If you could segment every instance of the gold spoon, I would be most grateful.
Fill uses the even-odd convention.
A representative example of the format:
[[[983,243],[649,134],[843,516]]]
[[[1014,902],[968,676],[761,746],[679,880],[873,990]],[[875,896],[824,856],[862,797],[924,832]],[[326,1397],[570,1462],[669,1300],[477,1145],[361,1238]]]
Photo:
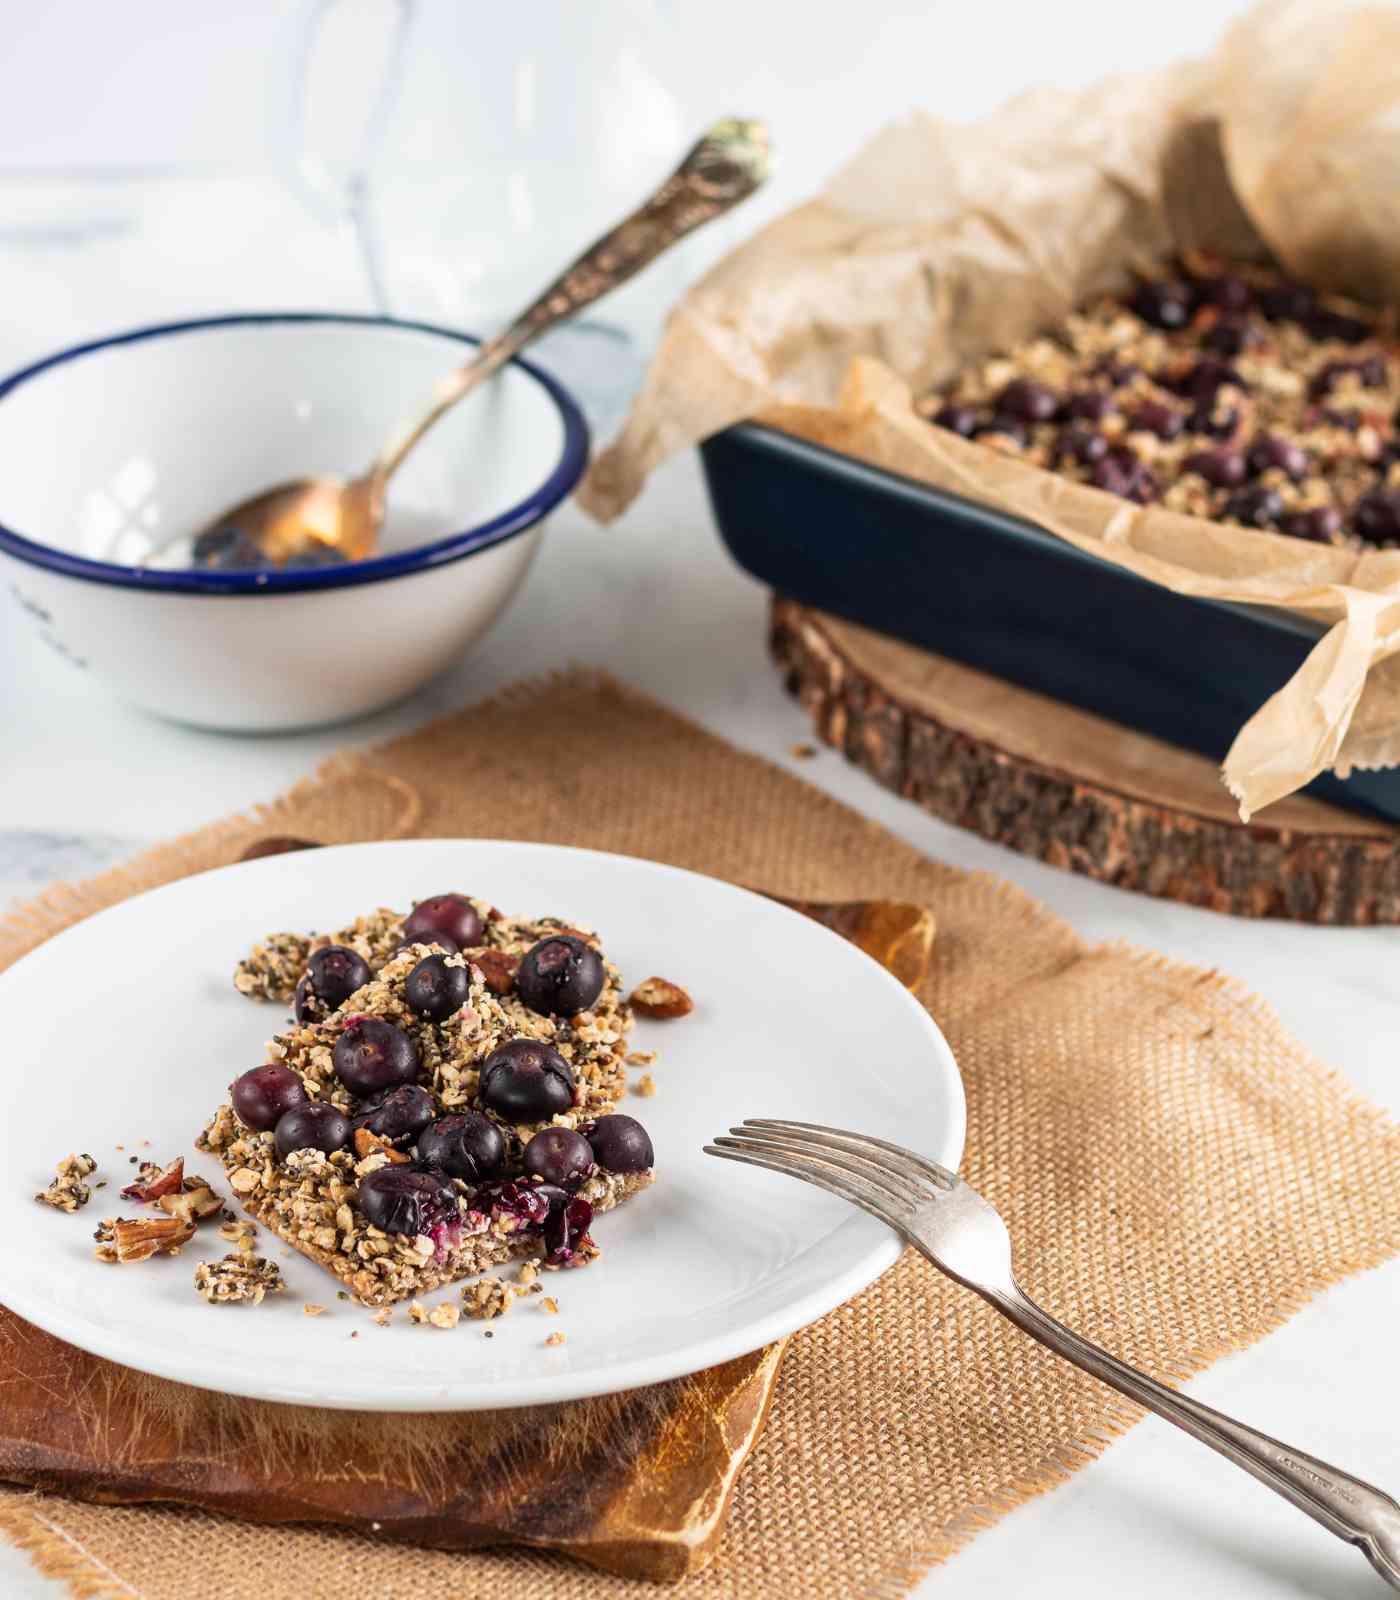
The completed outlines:
[[[387,482],[422,436],[453,406],[543,332],[577,314],[638,272],[680,239],[749,196],[763,183],[769,171],[769,140],[765,123],[732,117],[716,123],[649,199],[590,247],[501,333],[480,346],[473,359],[441,380],[424,415],[394,435],[363,474],[348,481],[327,477],[297,480],[266,490],[217,517],[194,541],[194,564],[209,567],[269,567],[363,559],[373,551],[383,524]]]

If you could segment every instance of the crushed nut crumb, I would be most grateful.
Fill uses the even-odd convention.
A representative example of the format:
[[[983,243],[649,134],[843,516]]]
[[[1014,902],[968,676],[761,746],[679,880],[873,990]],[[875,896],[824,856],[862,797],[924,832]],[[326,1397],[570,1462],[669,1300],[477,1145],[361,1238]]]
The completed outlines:
[[[646,979],[635,988],[628,1002],[631,1007],[649,1019],[658,1020],[676,1019],[689,1014],[694,1008],[694,1002],[685,989],[667,979],[653,976]]]
[[[790,755],[797,759],[806,760],[814,758],[818,753],[815,746],[806,742],[798,742],[790,746]]]
[[[565,1335],[561,1330],[556,1330],[547,1337],[544,1342],[546,1346],[554,1347],[561,1346],[567,1341]]]
[[[488,1276],[467,1285],[461,1290],[467,1316],[475,1320],[495,1319],[509,1310],[516,1296],[512,1287],[497,1278]]]
[[[55,1178],[47,1188],[35,1194],[35,1200],[69,1213],[74,1213],[91,1199],[91,1190],[82,1180],[90,1176],[96,1169],[95,1159],[87,1154],[70,1154],[58,1163]]]
[[[317,1317],[327,1314],[328,1310],[328,1306],[321,1304],[308,1302],[303,1305],[302,1309],[304,1316]]]
[[[210,1304],[229,1304],[241,1302],[261,1303],[266,1294],[282,1292],[285,1287],[279,1266],[265,1258],[242,1253],[226,1255],[219,1263],[202,1262],[195,1268],[194,1283],[196,1291]]]
[[[559,1310],[558,1302],[551,1296],[546,1296],[540,1302],[541,1310],[548,1314],[557,1314]]]
[[[651,1097],[656,1094],[657,1088],[654,1078],[650,1073],[644,1073],[634,1087],[634,1092],[642,1097]]]

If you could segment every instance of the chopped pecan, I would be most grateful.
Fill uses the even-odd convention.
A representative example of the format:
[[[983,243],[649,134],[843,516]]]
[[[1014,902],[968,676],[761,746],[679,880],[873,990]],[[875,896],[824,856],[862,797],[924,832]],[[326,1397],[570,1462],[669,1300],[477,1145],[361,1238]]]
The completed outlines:
[[[157,1201],[158,1206],[168,1214],[192,1225],[219,1211],[223,1201],[202,1178],[193,1177],[185,1180],[181,1192],[162,1194]]]
[[[154,1217],[133,1219],[105,1219],[95,1234],[98,1259],[111,1262],[130,1263],[148,1259],[157,1253],[173,1253],[195,1236],[195,1225],[176,1217]]]
[[[163,1196],[179,1192],[184,1184],[184,1157],[180,1156],[163,1168],[156,1162],[141,1162],[136,1180],[121,1190],[121,1196],[125,1199],[148,1202],[159,1200]]]
[[[693,1000],[683,988],[665,979],[653,976],[642,981],[632,994],[628,1003],[645,1017],[658,1020],[679,1018],[689,1014],[694,1008]]]
[[[359,1128],[354,1131],[353,1140],[356,1156],[363,1160],[377,1154],[383,1154],[391,1164],[405,1164],[411,1159],[367,1128]]]
[[[495,995],[502,996],[512,992],[521,958],[493,948],[481,948],[464,952],[468,960],[482,972],[487,988]]]

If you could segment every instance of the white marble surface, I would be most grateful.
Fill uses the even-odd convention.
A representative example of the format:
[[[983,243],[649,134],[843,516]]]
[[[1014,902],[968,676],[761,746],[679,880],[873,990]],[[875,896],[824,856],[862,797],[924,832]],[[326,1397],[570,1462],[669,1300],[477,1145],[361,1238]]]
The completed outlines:
[[[764,659],[764,593],[730,565],[713,532],[694,459],[677,461],[621,526],[603,533],[569,509],[555,527],[521,598],[477,656],[398,710],[346,728],[292,737],[243,739],[204,734],[150,720],[110,702],[95,684],[32,645],[25,621],[7,610],[0,634],[0,716],[5,752],[0,792],[0,898],[31,894],[47,880],[94,871],[154,841],[273,795],[336,748],[376,741],[519,676],[574,661],[599,662],[743,746],[789,766],[933,855],[1012,878],[1094,939],[1128,939],[1241,976],[1271,1000],[1301,1039],[1372,1097],[1400,1111],[1400,995],[1393,972],[1398,936],[1390,930],[1334,931],[1239,921],[1129,895],[1055,872],[940,824],[874,786],[828,751],[805,763],[787,754],[807,726]],[[1017,1511],[927,1581],[929,1594],[1035,1596],[1103,1593],[1362,1596],[1380,1588],[1361,1559],[1238,1473],[1163,1424],[1149,1420],[1061,1489]],[[1334,1289],[1253,1350],[1217,1364],[1191,1391],[1356,1472],[1400,1484],[1394,1429],[1391,1330],[1400,1311],[1400,1264]],[[0,1547],[0,1587],[18,1595],[47,1592],[15,1554]]]

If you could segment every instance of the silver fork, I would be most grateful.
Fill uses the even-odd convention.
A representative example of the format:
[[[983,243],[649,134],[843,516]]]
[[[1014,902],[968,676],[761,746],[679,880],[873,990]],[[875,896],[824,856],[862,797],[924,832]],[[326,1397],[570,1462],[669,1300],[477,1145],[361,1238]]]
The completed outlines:
[[[888,1225],[948,1276],[976,1292],[1025,1332],[1087,1372],[1181,1428],[1244,1469],[1342,1539],[1359,1547],[1391,1587],[1400,1589],[1400,1504],[1378,1489],[1157,1382],[1063,1325],[1029,1298],[1014,1280],[1009,1233],[995,1209],[952,1171],[883,1140],[801,1122],[753,1118],[704,1148],[709,1154],[791,1175],[849,1200]]]

